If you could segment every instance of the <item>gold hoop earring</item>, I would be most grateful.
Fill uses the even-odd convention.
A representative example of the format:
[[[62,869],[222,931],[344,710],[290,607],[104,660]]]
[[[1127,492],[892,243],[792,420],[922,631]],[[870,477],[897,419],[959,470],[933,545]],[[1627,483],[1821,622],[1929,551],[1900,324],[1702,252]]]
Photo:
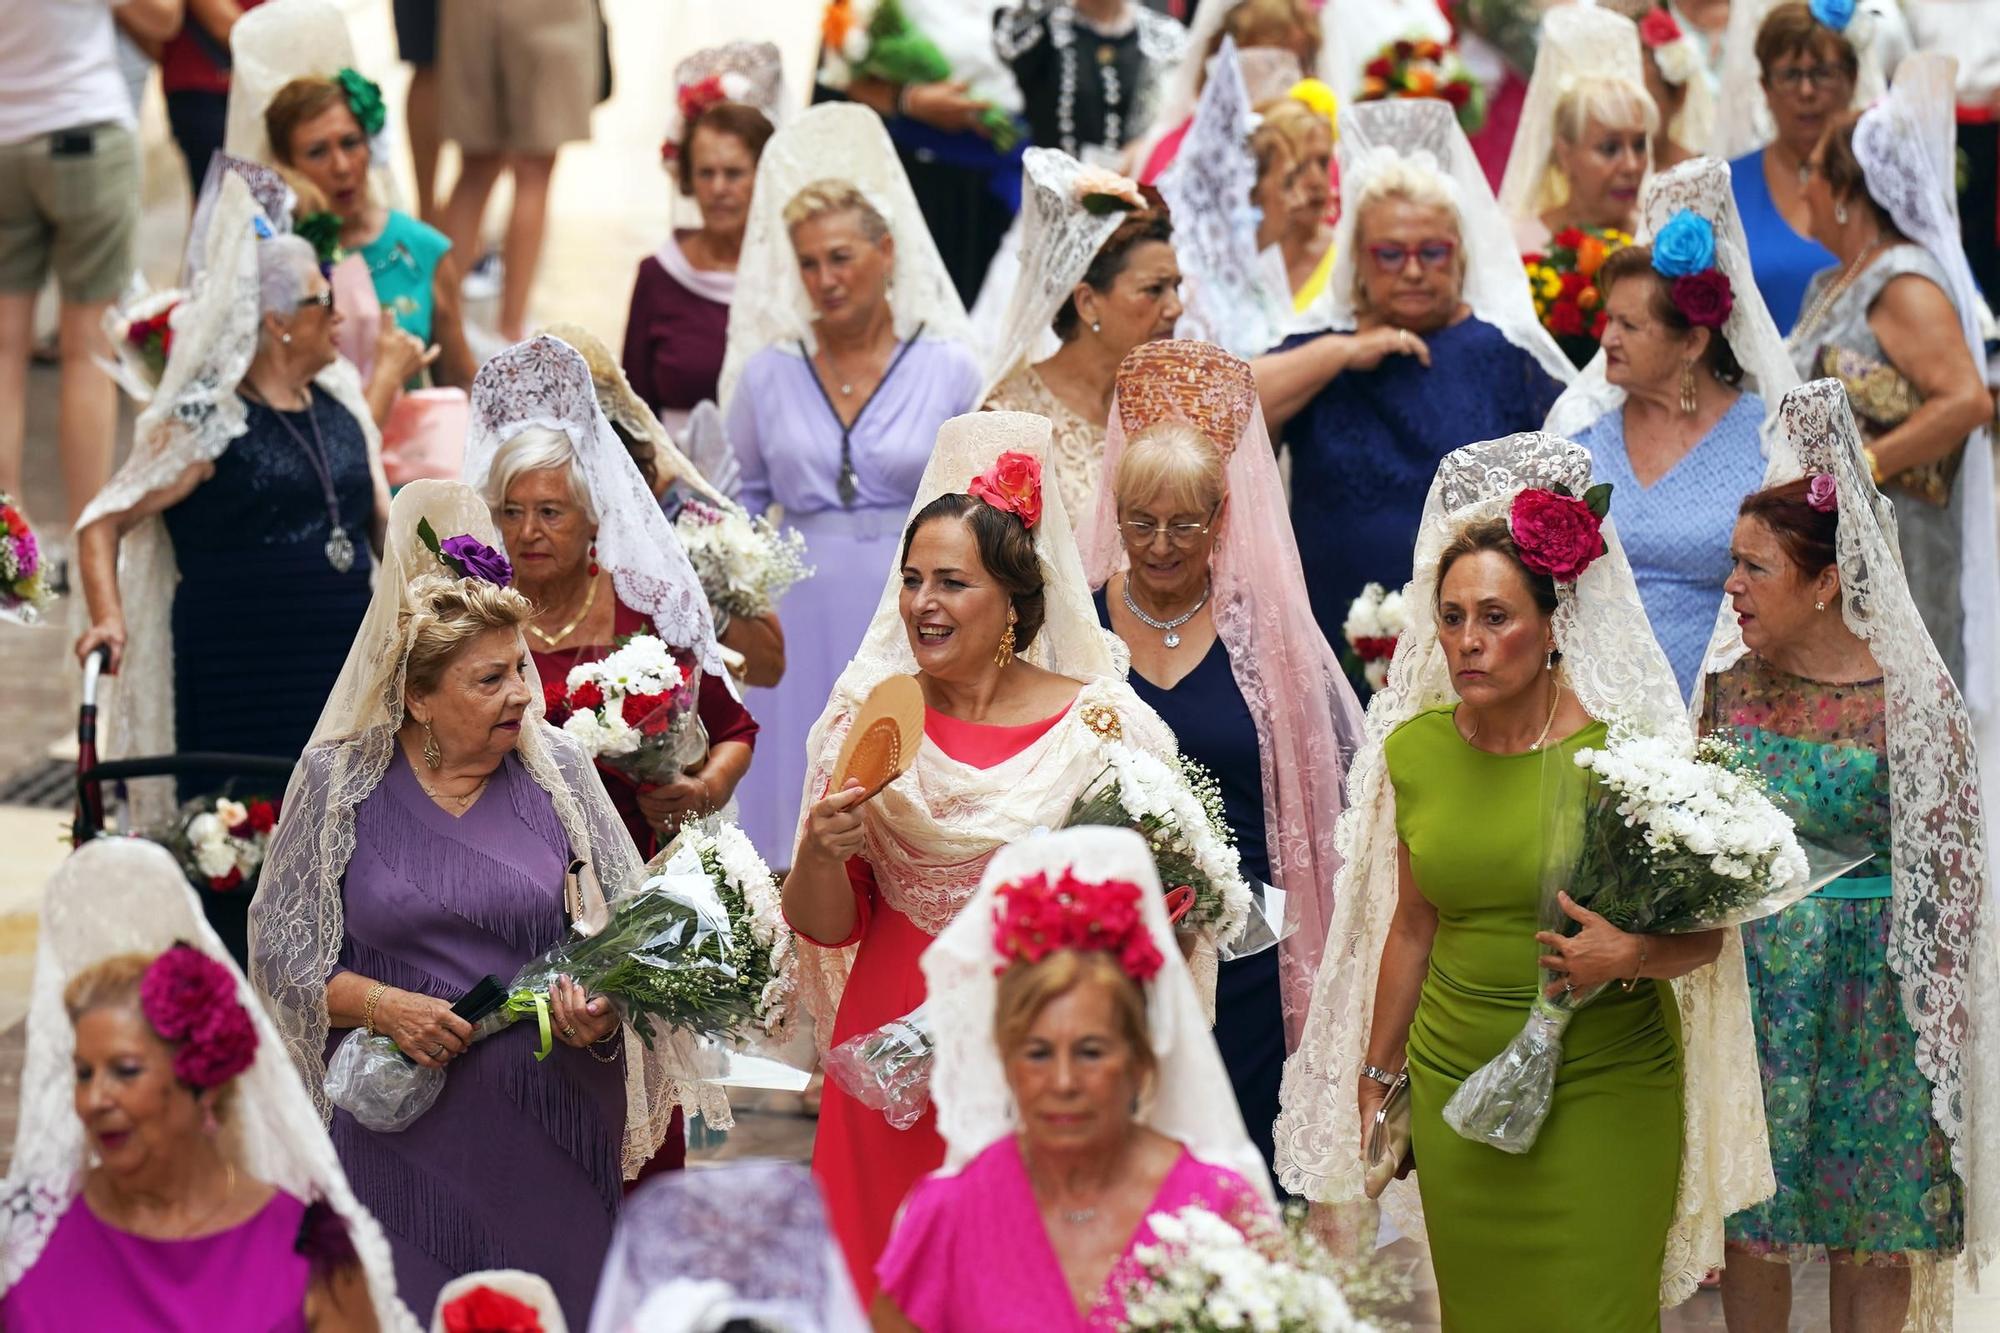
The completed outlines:
[[[422,750],[422,754],[427,766],[433,770],[441,769],[442,761],[441,750],[430,725],[427,721],[422,723],[426,737]]]
[[[1683,413],[1692,416],[1698,411],[1693,361],[1684,361],[1680,387],[1680,406]]]

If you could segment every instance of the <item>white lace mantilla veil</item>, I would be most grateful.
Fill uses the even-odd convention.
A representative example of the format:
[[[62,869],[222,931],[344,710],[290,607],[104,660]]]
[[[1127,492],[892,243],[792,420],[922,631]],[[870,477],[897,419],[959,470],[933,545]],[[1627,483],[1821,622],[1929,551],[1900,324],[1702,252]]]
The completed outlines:
[[[323,1121],[332,1113],[323,1085],[328,1031],[326,980],[337,960],[344,935],[343,878],[356,849],[355,812],[398,759],[408,645],[403,629],[411,580],[444,568],[416,534],[420,519],[441,539],[465,533],[497,549],[499,542],[487,507],[474,491],[461,483],[423,479],[404,486],[392,501],[388,535],[371,603],[303,757],[293,773],[249,913],[249,973]],[[545,723],[542,692],[534,689],[515,754],[529,777],[549,795],[574,857],[586,863],[579,876],[585,907],[579,929],[596,929],[605,919],[605,902],[637,886],[643,869],[630,836],[610,802],[591,760],[572,739]],[[726,1097],[696,1077],[695,1042],[687,1033],[654,1031],[650,1048],[625,1028],[626,1122],[623,1165],[630,1179],[663,1141],[674,1105],[728,1122]]]
[[[1555,113],[1564,96],[1584,78],[1628,81],[1649,104],[1644,77],[1643,56],[1637,26],[1623,15],[1591,3],[1574,3],[1551,8],[1543,15],[1534,69],[1526,91],[1515,136],[1498,193],[1499,206],[1510,223],[1541,214],[1555,202],[1548,194],[1552,169],[1550,158],[1555,140]]]
[[[1162,340],[1137,347],[1120,365],[1094,510],[1082,522],[1079,537],[1087,579],[1097,588],[1130,563],[1118,528],[1114,480],[1130,439],[1163,420],[1185,421],[1214,443],[1223,459],[1228,501],[1211,560],[1214,622],[1256,730],[1271,873],[1285,893],[1287,935],[1282,942],[1281,995],[1288,1050],[1297,1046],[1331,917],[1337,869],[1336,824],[1344,805],[1344,777],[1365,736],[1361,710],[1338,658],[1313,619],[1278,466],[1248,364],[1209,344]]]
[[[940,1175],[954,1175],[987,1147],[1022,1128],[994,1033],[999,974],[1009,962],[994,945],[999,889],[1043,873],[1054,879],[1067,872],[1090,882],[1125,881],[1138,887],[1140,917],[1164,964],[1144,986],[1150,1044],[1159,1066],[1151,1092],[1141,1099],[1136,1120],[1182,1143],[1197,1160],[1233,1171],[1271,1203],[1274,1197],[1265,1163],[1248,1137],[1195,983],[1168,920],[1158,871],[1142,838],[1127,828],[1081,827],[1033,834],[999,849],[989,860],[976,892],[920,958],[938,1047],[930,1088],[947,1154]]]
[[[840,180],[856,187],[887,222],[896,250],[888,294],[897,337],[907,339],[921,326],[926,339],[970,342],[970,323],[879,114],[860,104],[850,102],[815,105],[774,134],[761,153],[738,269],[737,294],[731,306],[726,350],[717,399],[726,412],[746,361],[769,346],[816,348],[812,307],[802,283],[783,212],[800,190],[820,180]]]
[[[173,311],[174,344],[152,399],[137,419],[131,448],[124,462],[78,518],[77,530],[130,511],[153,493],[171,486],[193,465],[214,462],[248,429],[247,407],[236,390],[256,353],[260,329],[258,225],[288,231],[289,219],[267,219],[244,176],[235,170],[211,171],[204,197],[207,219],[203,255],[188,297]],[[109,759],[176,752],[172,612],[178,567],[164,520],[155,514],[125,531],[118,546],[118,586],[128,635],[114,695],[104,711],[104,756]],[[352,365],[337,357],[313,381],[354,417],[364,436],[369,465],[381,488],[380,438]],[[131,824],[152,826],[170,818],[177,804],[171,779],[147,779],[128,784]],[[348,518],[357,537],[373,530],[373,514]]]
[[[1798,383],[1798,373],[1755,282],[1747,239],[1737,212],[1727,163],[1712,157],[1696,157],[1650,178],[1642,189],[1637,242],[1646,244],[1676,214],[1685,209],[1709,221],[1715,233],[1716,268],[1729,280],[1734,306],[1721,331],[1745,374],[1743,387],[1764,399],[1766,435],[1774,431],[1779,400]],[[1625,403],[1626,391],[1608,383],[1605,356],[1601,349],[1553,406],[1544,427],[1555,435],[1574,436]]]
[[[324,1200],[343,1221],[361,1263],[375,1316],[383,1333],[417,1333],[419,1324],[398,1297],[389,1243],[374,1218],[355,1198],[332,1145],[305,1094],[270,1018],[213,930],[174,856],[154,842],[135,838],[104,838],[82,846],[57,869],[44,891],[27,1019],[18,1124],[0,1212],[0,1295],[13,1287],[35,1264],[56,1224],[78,1195],[89,1160],[86,1137],[73,1103],[75,1034],[62,998],[70,979],[107,958],[126,953],[158,954],[176,943],[187,943],[228,970],[258,1036],[254,1061],[232,1084],[233,1161],[248,1175],[309,1203]]]
[[[580,325],[560,322],[547,325],[541,332],[574,348],[583,358],[589,370],[598,407],[608,421],[629,436],[652,446],[656,472],[663,478],[682,485],[710,505],[725,509],[740,508],[704,475],[703,471],[675,443],[665,426],[636,393],[615,354],[600,338]]]
[[[1143,166],[1163,139],[1194,115],[1204,84],[1204,71],[1223,38],[1224,22],[1243,0],[1205,0],[1197,5],[1180,61],[1164,82],[1151,128],[1135,150],[1135,169]],[[1325,22],[1322,10],[1322,42],[1312,69],[1304,72],[1338,89],[1345,58],[1339,49],[1336,25]],[[1342,93],[1343,113],[1347,98]]]
[[[330,0],[271,0],[247,12],[231,27],[229,41],[230,63],[224,146],[229,154],[265,163],[277,163],[265,126],[265,113],[276,94],[293,79],[312,76],[331,78],[343,68],[359,68],[354,44],[341,8]],[[372,177],[386,198],[394,199],[395,184],[386,128],[371,138]]]
[[[988,411],[965,414],[945,422],[908,513],[911,520],[939,496],[961,493],[1004,452],[1030,453],[1044,462],[1043,513],[1031,532],[1044,582],[1045,617],[1041,631],[1020,656],[1032,664],[1084,683],[1074,703],[1048,734],[1009,760],[985,769],[959,763],[926,739],[912,769],[864,805],[866,852],[884,898],[928,934],[939,932],[971,897],[991,852],[1037,828],[1060,827],[1074,799],[1103,771],[1102,744],[1089,719],[1115,713],[1125,744],[1170,759],[1178,753],[1171,731],[1125,682],[1130,655],[1119,638],[1100,627],[1068,515],[1047,466],[1052,427],[1046,418],[1028,413]],[[899,609],[900,563],[885,571],[884,592],[856,654],[838,677],[825,709],[809,733],[800,825],[829,786],[842,742],[870,689],[891,675],[914,675],[918,668]],[[824,1048],[853,959],[853,949],[801,949],[801,991]],[[1195,962],[1213,994],[1215,948],[1204,942]]]
[[[1872,199],[1887,211],[1901,235],[1924,248],[1941,267],[1973,363],[1984,371],[1987,361],[1979,322],[1985,307],[1962,244],[1957,204],[1955,61],[1937,53],[1919,53],[1904,60],[1887,95],[1862,114],[1853,131],[1853,149]],[[1996,537],[1995,488],[1990,419],[1968,437],[1950,502],[1960,519],[1963,688],[1989,789],[2000,790],[2000,538]]]
[[[980,394],[980,402],[1017,370],[1052,355],[1059,344],[1051,328],[1054,318],[1080,282],[1103,244],[1129,215],[1117,209],[1100,216],[1089,213],[1075,195],[1075,184],[1087,168],[1057,148],[1029,147],[1023,155],[1024,188],[1020,245],[1021,265],[998,336],[986,364],[986,382]]]
[[[1251,200],[1257,172],[1249,138],[1257,123],[1232,41],[1226,38],[1210,63],[1210,72],[1191,125],[1171,165],[1156,182],[1175,222],[1174,247],[1186,280],[1185,307],[1176,336],[1214,343],[1240,356],[1260,355],[1277,343],[1291,311],[1277,309],[1265,281],[1255,238],[1262,212]]]
[[[1395,799],[1383,751],[1387,738],[1410,717],[1456,701],[1433,613],[1437,559],[1450,540],[1471,524],[1505,516],[1519,491],[1561,483],[1579,495],[1591,484],[1590,460],[1583,448],[1551,434],[1527,433],[1461,447],[1441,462],[1424,508],[1405,602],[1409,619],[1383,689],[1372,698],[1367,715],[1368,744],[1349,771],[1350,804],[1338,829],[1342,864],[1331,929],[1301,1047],[1286,1063],[1275,1137],[1279,1180],[1290,1189],[1318,1202],[1350,1202],[1363,1198],[1359,1124],[1353,1094],[1371,1028],[1381,954],[1398,895]],[[1723,1258],[1723,1219],[1773,1193],[1774,1185],[1740,937],[1731,929],[1717,962],[1672,983],[1680,1015],[1684,1112],[1680,1183],[1661,1274],[1661,1304],[1678,1304]],[[1566,684],[1590,716],[1609,724],[1613,735],[1692,736],[1668,660],[1652,636],[1615,523],[1615,517],[1603,527],[1607,550],[1574,585],[1559,585],[1554,625]],[[1421,1203],[1414,1178],[1390,1184],[1383,1205],[1405,1233],[1422,1236]]]
[[[1325,290],[1313,307],[1308,327],[1346,331],[1358,326],[1355,305],[1358,224],[1372,178],[1386,165],[1400,160],[1438,178],[1456,203],[1466,260],[1462,298],[1477,317],[1494,326],[1514,345],[1531,354],[1545,371],[1565,385],[1576,377],[1576,369],[1535,315],[1533,300],[1511,230],[1450,104],[1438,99],[1397,99],[1359,103],[1343,108],[1338,153],[1345,204],[1333,231],[1335,262]]]
[[[664,643],[692,652],[702,669],[728,683],[733,681],[714,636],[713,615],[698,578],[670,523],[635,463],[601,411],[591,371],[582,354],[558,338],[543,334],[508,348],[481,366],[471,389],[471,424],[461,472],[464,483],[483,496],[498,450],[525,430],[539,426],[565,435],[573,448],[579,475],[597,513],[596,559],[610,574],[619,602],[646,615]]]
[[[1975,1277],[2000,1255],[2000,918],[1995,900],[1981,771],[1985,762],[1972,718],[1933,643],[1902,574],[1894,508],[1871,481],[1861,438],[1839,380],[1817,379],[1784,395],[1764,485],[1773,487],[1806,475],[1829,474],[1835,479],[1838,501],[1837,553],[1843,621],[1867,643],[1882,672],[1890,788],[1892,909],[1888,962],[1898,981],[1905,1016],[1917,1035],[1916,1063],[1929,1085],[1932,1117],[1950,1140],[1952,1164],[1964,1187],[1965,1253]],[[1952,1261],[1917,1263],[1918,1292],[1909,1329],[1949,1333]],[[1732,668],[1747,652],[1732,604],[1725,597],[1690,708],[1699,726],[1707,678]]]
[[[1709,152],[1727,161],[1761,149],[1775,137],[1775,128],[1761,82],[1762,73],[1755,52],[1757,34],[1771,11],[1787,0],[1732,0],[1724,33],[1715,122]],[[1857,54],[1858,71],[1851,108],[1867,107],[1886,91],[1886,73],[1900,52],[1911,49],[1906,26],[1898,43],[1895,33],[1904,23],[1891,0],[1878,10],[1876,4],[1858,3],[1845,35]]]

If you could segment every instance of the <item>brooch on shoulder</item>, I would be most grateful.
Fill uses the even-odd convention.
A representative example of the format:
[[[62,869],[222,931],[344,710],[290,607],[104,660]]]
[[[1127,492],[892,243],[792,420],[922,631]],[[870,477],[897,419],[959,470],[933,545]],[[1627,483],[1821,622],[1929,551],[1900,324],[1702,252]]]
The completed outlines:
[[[1122,725],[1118,714],[1114,708],[1103,704],[1091,704],[1080,710],[1080,719],[1087,728],[1104,741],[1122,741]]]

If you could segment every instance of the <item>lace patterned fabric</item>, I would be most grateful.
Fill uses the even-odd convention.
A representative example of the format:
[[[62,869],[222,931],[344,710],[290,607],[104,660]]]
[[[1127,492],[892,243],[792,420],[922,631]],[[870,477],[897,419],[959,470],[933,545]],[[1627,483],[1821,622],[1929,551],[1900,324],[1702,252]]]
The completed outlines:
[[[1048,418],[1053,428],[1049,460],[1056,488],[1061,492],[1066,508],[1083,516],[1095,506],[1104,452],[1105,428],[1081,417],[1052,393],[1033,366],[1022,366],[988,394],[982,406],[986,410],[1030,413]]]
[[[1589,458],[1577,445],[1548,434],[1522,434],[1459,448],[1440,463],[1419,529],[1414,578],[1404,597],[1410,616],[1383,689],[1372,698],[1367,717],[1368,741],[1348,775],[1351,801],[1336,835],[1343,860],[1327,947],[1300,1048],[1287,1064],[1276,1136],[1280,1182],[1316,1201],[1345,1202],[1362,1198],[1359,1126],[1352,1094],[1371,1030],[1381,954],[1398,893],[1395,801],[1384,758],[1384,741],[1407,719],[1456,699],[1432,614],[1437,557],[1466,525],[1505,514],[1520,489],[1561,483],[1579,494],[1591,483]],[[1740,941],[1731,931],[1717,962],[1672,984],[1680,1015],[1683,1053],[1683,1133],[1680,1182],[1661,1275],[1661,1304],[1683,1301],[1722,1257],[1723,1220],[1773,1190]],[[1609,724],[1612,734],[1689,735],[1669,665],[1653,639],[1613,520],[1604,527],[1607,550],[1574,585],[1560,585],[1553,629],[1564,656],[1564,681],[1590,716]],[[1391,1184],[1384,1205],[1407,1232],[1421,1235],[1421,1211],[1413,1181]]]
[[[1545,12],[1533,71],[1522,106],[1517,131],[1498,193],[1500,207],[1512,224],[1536,217],[1557,203],[1552,181],[1559,171],[1551,157],[1556,138],[1556,113],[1564,97],[1584,78],[1617,80],[1627,85],[1642,104],[1649,100],[1644,77],[1643,56],[1636,23],[1613,10],[1592,5],[1560,5]]]

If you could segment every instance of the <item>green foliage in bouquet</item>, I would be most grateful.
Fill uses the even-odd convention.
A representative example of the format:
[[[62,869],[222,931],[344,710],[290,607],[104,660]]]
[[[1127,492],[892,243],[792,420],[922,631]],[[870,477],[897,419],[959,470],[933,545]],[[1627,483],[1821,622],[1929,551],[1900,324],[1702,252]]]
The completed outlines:
[[[866,56],[852,66],[855,73],[902,85],[944,82],[952,79],[952,65],[933,41],[910,21],[897,0],[881,0],[868,27],[869,48]],[[982,110],[978,118],[982,131],[1001,153],[1011,152],[1020,139],[1020,129],[1005,111],[989,105]]]

